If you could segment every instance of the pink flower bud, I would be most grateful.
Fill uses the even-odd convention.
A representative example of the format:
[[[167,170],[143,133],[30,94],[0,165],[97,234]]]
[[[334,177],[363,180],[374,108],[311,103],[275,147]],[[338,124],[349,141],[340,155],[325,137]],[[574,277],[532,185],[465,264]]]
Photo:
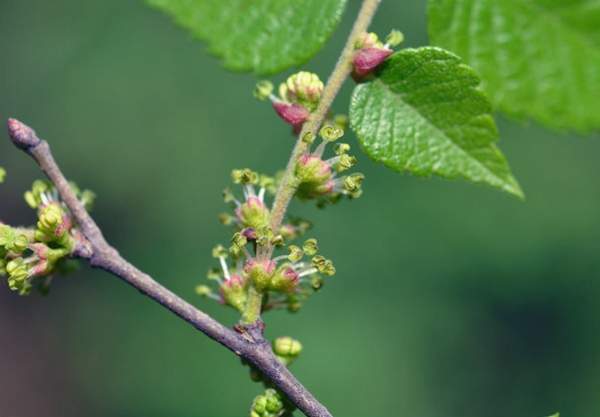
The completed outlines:
[[[384,48],[366,48],[358,51],[353,60],[354,69],[353,78],[357,81],[361,80],[374,70],[388,57],[394,52],[390,49]]]
[[[288,293],[293,292],[297,287],[300,281],[300,276],[294,269],[289,266],[281,266],[278,270],[273,279],[271,285],[271,289],[277,291]]]
[[[291,125],[295,128],[301,127],[304,122],[309,118],[310,114],[309,110],[303,106],[299,104],[293,104],[287,103],[280,101],[273,101],[273,107],[279,116],[286,122]]]

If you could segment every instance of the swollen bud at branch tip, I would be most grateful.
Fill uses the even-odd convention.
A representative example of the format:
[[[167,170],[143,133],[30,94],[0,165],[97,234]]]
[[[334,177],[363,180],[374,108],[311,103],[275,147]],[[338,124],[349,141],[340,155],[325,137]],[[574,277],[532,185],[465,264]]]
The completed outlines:
[[[8,132],[11,139],[16,146],[22,149],[26,150],[37,145],[41,142],[33,129],[21,122],[15,119],[10,118],[7,123],[8,127]]]

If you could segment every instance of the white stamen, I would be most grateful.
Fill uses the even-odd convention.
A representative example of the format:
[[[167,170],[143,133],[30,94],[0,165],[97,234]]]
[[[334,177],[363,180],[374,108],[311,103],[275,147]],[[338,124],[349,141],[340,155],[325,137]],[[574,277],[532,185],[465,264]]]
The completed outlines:
[[[308,269],[303,271],[299,273],[299,277],[301,278],[305,276],[314,274],[315,273],[319,271],[315,268],[310,268]]]
[[[321,158],[323,154],[327,143],[326,141],[322,141],[317,147],[314,152],[313,154]]]
[[[266,189],[263,187],[261,187],[259,191],[258,197],[260,201],[264,203],[264,197]]]
[[[230,278],[229,270],[224,256],[220,256],[219,259],[224,275],[226,279],[227,280],[231,279]]]
[[[337,157],[333,157],[325,161],[325,162],[331,166],[338,163],[341,157],[339,156],[335,156]]]

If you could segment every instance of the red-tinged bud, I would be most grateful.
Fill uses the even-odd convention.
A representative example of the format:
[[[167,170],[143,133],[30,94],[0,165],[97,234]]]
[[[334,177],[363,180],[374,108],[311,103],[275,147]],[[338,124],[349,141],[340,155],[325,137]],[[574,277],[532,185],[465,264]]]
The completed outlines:
[[[256,288],[262,291],[263,290],[269,287],[272,278],[275,271],[276,266],[275,262],[271,260],[261,261],[260,262],[255,259],[249,259],[244,266],[244,270]]]
[[[270,288],[275,291],[290,293],[294,291],[297,287],[300,281],[300,277],[298,273],[292,268],[288,265],[284,265],[279,268],[273,277]]]
[[[273,102],[273,107],[279,116],[287,123],[291,125],[296,129],[302,126],[303,123],[307,121],[310,115],[310,111],[305,107],[299,104],[293,104],[287,103],[280,101]]]
[[[353,73],[353,77],[356,81],[360,81],[373,71],[393,53],[393,50],[385,48],[366,48],[358,51],[353,60],[354,69]]]
[[[29,249],[40,259],[47,259],[48,257],[48,253],[49,249],[47,245],[40,243],[34,243],[30,245],[29,244]]]
[[[8,127],[8,132],[11,139],[16,146],[22,149],[26,150],[37,145],[41,142],[33,129],[18,120],[10,118],[7,123]]]
[[[269,210],[263,202],[257,196],[250,196],[246,201],[236,209],[236,215],[243,226],[257,230],[259,230],[269,225],[270,219],[270,214]]]
[[[235,274],[228,279],[224,281],[220,288],[220,295],[223,303],[231,306],[239,311],[243,311],[245,306],[247,297],[244,278],[239,275]]]
[[[246,228],[241,231],[242,235],[248,240],[256,240],[257,238],[257,234],[255,229],[253,228]]]

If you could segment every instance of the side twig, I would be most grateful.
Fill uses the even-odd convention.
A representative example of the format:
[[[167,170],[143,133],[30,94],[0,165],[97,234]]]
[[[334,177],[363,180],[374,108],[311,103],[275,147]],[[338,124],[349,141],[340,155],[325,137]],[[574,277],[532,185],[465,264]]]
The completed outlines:
[[[147,296],[160,304],[211,338],[246,360],[258,369],[308,417],[331,417],[330,413],[275,357],[268,342],[262,337],[262,333],[250,327],[243,333],[236,332],[224,326],[214,319],[187,302],[157,282],[120,256],[116,249],[108,244],[100,229],[77,198],[53,157],[48,143],[38,138],[34,130],[15,119],[9,119],[8,124],[9,135],[14,144],[32,157],[55,186],[64,202],[72,213],[87,242],[75,253],[80,257],[87,259],[92,266],[106,271],[120,278]]]

